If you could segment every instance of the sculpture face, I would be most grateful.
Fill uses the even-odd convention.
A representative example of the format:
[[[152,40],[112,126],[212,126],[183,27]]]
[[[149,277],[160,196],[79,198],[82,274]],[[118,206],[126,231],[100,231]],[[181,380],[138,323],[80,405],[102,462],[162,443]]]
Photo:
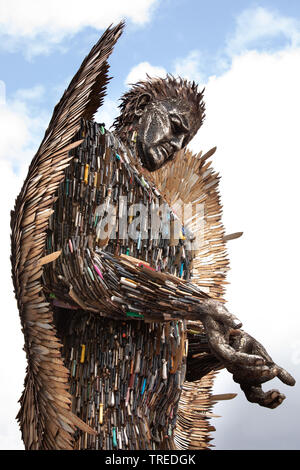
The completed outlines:
[[[188,104],[177,99],[165,100],[151,100],[150,95],[144,94],[140,99],[136,109],[136,114],[139,118],[137,133],[137,149],[144,166],[150,171],[155,171],[175,156],[175,154],[187,144],[195,134],[201,123],[201,116],[195,116]]]

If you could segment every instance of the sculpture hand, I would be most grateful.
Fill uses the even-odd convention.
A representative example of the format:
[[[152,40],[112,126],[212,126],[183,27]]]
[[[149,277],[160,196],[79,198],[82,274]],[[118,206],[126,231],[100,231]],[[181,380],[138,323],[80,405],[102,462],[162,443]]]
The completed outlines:
[[[242,330],[232,328],[228,326],[229,322],[222,322],[212,315],[206,314],[203,319],[203,324],[205,328],[211,350],[215,355],[233,375],[234,382],[239,383],[248,400],[270,408],[276,408],[286,397],[278,391],[273,389],[267,392],[262,391],[261,384],[272,379],[277,376],[282,382],[288,385],[293,386],[295,382],[294,378],[280,366],[276,365],[263,346],[258,341]]]

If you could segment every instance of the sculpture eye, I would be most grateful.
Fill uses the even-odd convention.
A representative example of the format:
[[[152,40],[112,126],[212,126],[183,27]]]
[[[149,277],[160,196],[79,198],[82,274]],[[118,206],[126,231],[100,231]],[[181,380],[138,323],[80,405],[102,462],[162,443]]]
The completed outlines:
[[[176,116],[171,116],[171,124],[173,132],[177,134],[183,131],[183,125],[180,118]]]

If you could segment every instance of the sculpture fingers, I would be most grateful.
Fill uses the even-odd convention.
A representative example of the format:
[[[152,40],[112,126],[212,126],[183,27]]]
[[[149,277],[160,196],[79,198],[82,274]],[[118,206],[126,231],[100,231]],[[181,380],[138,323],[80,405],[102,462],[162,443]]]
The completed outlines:
[[[269,391],[264,395],[266,395],[265,402],[262,406],[264,406],[271,409],[275,409],[276,408],[285,400],[286,396],[283,394],[282,394],[277,390],[274,389]]]
[[[229,327],[235,329],[242,328],[242,323],[237,317],[230,313],[227,309],[222,303],[212,299],[207,299],[209,300],[205,300],[201,306],[206,314],[218,322],[220,322]]]
[[[233,348],[229,343],[229,338],[230,328],[226,329],[223,324],[216,321],[210,315],[206,315],[203,319],[203,323],[207,336],[209,345],[212,351],[221,362],[228,368],[233,365],[242,367],[246,365],[264,365],[264,360],[259,355],[249,354],[242,352],[240,352]]]
[[[223,334],[215,330],[213,331],[207,332],[208,340],[210,346],[213,352],[224,364],[227,368],[231,365],[237,366],[238,365],[242,367],[246,366],[255,365],[262,365],[264,362],[261,356],[238,352],[228,344],[225,341]]]
[[[266,362],[270,364],[274,364],[274,362],[262,344],[250,335],[247,333],[243,331],[242,334],[245,339],[245,343],[249,344],[251,343],[252,352],[259,355],[263,358],[264,358]]]
[[[291,386],[295,385],[295,380],[291,374],[290,374],[283,368],[274,363],[274,362],[267,352],[265,348],[254,338],[242,330],[238,330],[240,334],[241,340],[234,343],[238,348],[239,351],[245,351],[249,352],[249,347],[253,353],[261,356],[268,367],[268,370],[259,369],[253,370],[253,373],[260,374],[263,379],[260,383],[266,382],[276,376],[284,383]]]

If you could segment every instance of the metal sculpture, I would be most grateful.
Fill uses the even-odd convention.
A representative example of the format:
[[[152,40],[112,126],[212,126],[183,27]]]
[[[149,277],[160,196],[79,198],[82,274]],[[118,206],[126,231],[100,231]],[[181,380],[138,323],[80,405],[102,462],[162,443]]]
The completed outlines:
[[[168,76],[164,79],[151,79],[137,84],[123,97],[120,117],[115,120],[113,133],[91,119],[105,96],[108,67],[107,60],[124,26],[120,24],[106,31],[87,57],[57,105],[41,145],[30,166],[29,171],[12,213],[12,273],[25,341],[28,364],[20,411],[18,416],[26,449],[195,449],[208,447],[212,428],[209,423],[212,405],[219,399],[229,399],[232,395],[212,396],[211,391],[215,371],[226,366],[249,400],[271,408],[278,406],[285,397],[276,390],[264,393],[260,384],[277,376],[286,384],[293,385],[295,380],[283,369],[275,364],[261,345],[241,329],[241,322],[228,312],[223,302],[224,284],[228,263],[225,246],[227,241],[221,221],[221,208],[218,190],[218,175],[213,171],[209,159],[216,149],[195,156],[184,148],[200,127],[204,117],[203,95],[194,83]],[[192,215],[186,224],[175,214],[180,202],[192,206]],[[194,244],[199,234],[203,244]],[[139,225],[133,222],[139,214]]]

